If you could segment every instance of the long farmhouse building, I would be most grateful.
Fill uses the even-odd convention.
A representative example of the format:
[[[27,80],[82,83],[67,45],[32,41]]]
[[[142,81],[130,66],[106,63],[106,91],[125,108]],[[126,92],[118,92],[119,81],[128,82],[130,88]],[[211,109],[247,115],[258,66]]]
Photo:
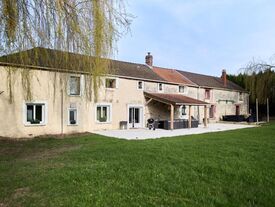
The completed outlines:
[[[145,59],[145,65],[114,60],[110,60],[109,72],[102,77],[97,99],[92,96],[87,96],[87,82],[91,77],[80,68],[85,66],[81,64],[81,60],[87,58],[83,55],[38,47],[20,53],[34,58],[27,63],[22,61],[18,53],[0,57],[0,136],[17,138],[22,137],[31,137],[49,134],[62,134],[88,132],[98,130],[119,129],[123,123],[128,128],[146,128],[147,119],[152,118],[156,120],[168,120],[170,129],[174,129],[175,120],[188,120],[188,127],[191,127],[191,119],[195,119],[200,123],[206,125],[210,122],[220,121],[223,115],[233,115],[248,114],[248,106],[249,94],[242,88],[227,79],[225,70],[222,71],[221,77],[210,76],[174,69],[157,67],[153,65],[153,57],[149,52]],[[32,93],[31,100],[27,99],[22,85],[24,70],[31,72],[30,84]],[[13,101],[10,101],[9,89],[12,89]],[[66,62],[61,61],[65,54],[68,59]],[[46,53],[51,58],[45,58]]]

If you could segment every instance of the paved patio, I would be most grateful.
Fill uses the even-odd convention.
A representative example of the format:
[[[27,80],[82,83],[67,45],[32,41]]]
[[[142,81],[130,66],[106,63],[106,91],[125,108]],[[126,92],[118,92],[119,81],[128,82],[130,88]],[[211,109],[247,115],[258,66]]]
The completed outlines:
[[[96,131],[93,133],[99,134],[104,136],[113,137],[130,140],[135,140],[152,139],[164,137],[183,136],[183,135],[198,134],[206,133],[223,131],[232,130],[238,129],[255,127],[255,125],[240,124],[220,123],[211,123],[211,125],[210,123],[206,129],[202,124],[201,126],[200,124],[198,128],[185,129],[165,130],[161,129],[152,130],[146,129],[140,129],[118,130],[112,130]]]

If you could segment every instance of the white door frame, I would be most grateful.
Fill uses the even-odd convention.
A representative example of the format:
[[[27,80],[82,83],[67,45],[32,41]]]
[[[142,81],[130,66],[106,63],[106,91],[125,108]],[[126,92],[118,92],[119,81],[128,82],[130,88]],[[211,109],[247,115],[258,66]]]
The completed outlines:
[[[130,129],[128,128],[132,128],[134,127],[130,126],[129,119],[129,109],[132,108],[139,108],[140,112],[139,117],[140,115],[140,122],[139,124],[135,124],[137,125],[133,128],[144,128],[144,106],[140,104],[127,104],[127,128]]]

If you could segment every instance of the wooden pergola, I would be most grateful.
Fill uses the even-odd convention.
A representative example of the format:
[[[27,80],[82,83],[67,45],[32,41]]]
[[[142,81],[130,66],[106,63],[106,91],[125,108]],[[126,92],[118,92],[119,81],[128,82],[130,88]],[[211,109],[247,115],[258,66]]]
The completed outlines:
[[[144,92],[144,96],[149,99],[146,103],[147,104],[149,104],[152,100],[169,105],[171,110],[170,111],[170,117],[171,125],[170,127],[172,131],[174,128],[174,109],[177,105],[178,106],[184,105],[189,107],[188,120],[188,128],[191,128],[191,114],[192,106],[204,106],[204,126],[207,127],[207,106],[210,104],[203,101],[195,99],[179,94],[172,94],[156,93],[152,93]]]

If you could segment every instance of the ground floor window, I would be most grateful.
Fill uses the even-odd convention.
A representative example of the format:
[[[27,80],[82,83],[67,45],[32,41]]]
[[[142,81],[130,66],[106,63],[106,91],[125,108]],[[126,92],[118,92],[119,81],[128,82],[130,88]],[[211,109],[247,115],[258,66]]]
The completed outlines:
[[[77,125],[78,124],[77,113],[77,108],[69,108],[69,125]]]
[[[26,103],[25,108],[26,108],[25,112],[26,114],[26,118],[25,122],[28,124],[32,125],[39,124],[45,124],[45,103]]]
[[[215,110],[215,105],[211,105],[210,109],[209,110],[209,118],[215,118],[215,112],[216,108]]]
[[[96,106],[96,118],[97,122],[104,123],[110,122],[111,120],[111,105],[107,104],[102,105],[100,104]]]

